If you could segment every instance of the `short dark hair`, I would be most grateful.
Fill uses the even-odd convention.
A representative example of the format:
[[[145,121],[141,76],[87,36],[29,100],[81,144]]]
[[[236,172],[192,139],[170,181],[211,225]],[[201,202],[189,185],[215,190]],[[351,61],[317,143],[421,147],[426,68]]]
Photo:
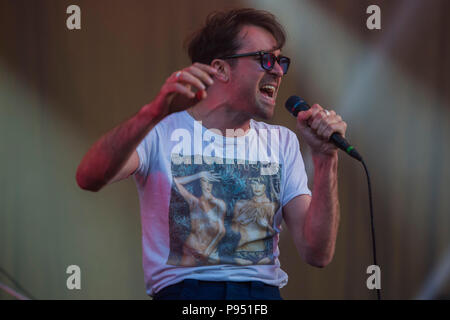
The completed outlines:
[[[275,16],[267,11],[250,8],[242,8],[240,9],[233,9],[225,12],[215,11],[209,14],[206,19],[205,25],[203,26],[188,37],[185,42],[190,59],[193,63],[197,62],[206,64],[210,64],[215,58],[235,54],[241,46],[238,35],[244,25],[254,25],[264,28],[272,34],[277,42],[277,49],[281,49],[284,45],[286,40],[286,33],[282,25],[277,21]],[[233,62],[233,59],[228,62]]]

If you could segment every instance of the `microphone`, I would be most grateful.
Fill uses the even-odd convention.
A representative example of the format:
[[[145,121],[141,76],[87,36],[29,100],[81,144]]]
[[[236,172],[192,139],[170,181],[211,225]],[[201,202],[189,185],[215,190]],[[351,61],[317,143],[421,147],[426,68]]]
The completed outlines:
[[[344,137],[340,133],[336,132],[331,135],[330,140],[336,146],[341,149],[354,158],[362,162],[362,158],[360,154],[356,150],[353,146],[352,147]],[[307,111],[310,107],[305,100],[297,96],[292,96],[287,99],[285,105],[286,109],[293,115],[296,117],[300,111]]]

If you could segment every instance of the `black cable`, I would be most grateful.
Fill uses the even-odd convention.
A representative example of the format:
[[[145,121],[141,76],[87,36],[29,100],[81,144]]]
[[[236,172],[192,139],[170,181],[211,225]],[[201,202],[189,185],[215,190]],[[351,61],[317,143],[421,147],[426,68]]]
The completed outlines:
[[[1,273],[5,276],[20,290],[28,296],[28,298],[32,299],[33,300],[37,300],[26,290],[16,281],[2,268],[0,266],[0,273]]]
[[[371,227],[372,241],[373,258],[375,267],[376,266],[378,266],[376,256],[376,250],[375,231],[374,226],[373,211],[372,194],[370,178],[368,170],[366,165],[364,161],[362,159],[361,162],[362,163],[366,173],[368,185],[369,198],[370,212]],[[376,289],[377,291],[377,299],[381,301],[381,289]]]

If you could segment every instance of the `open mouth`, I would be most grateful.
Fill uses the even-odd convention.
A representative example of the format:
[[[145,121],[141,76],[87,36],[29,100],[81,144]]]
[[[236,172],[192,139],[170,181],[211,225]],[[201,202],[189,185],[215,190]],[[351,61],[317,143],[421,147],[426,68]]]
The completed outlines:
[[[276,91],[276,87],[272,85],[267,84],[260,87],[260,92],[265,96],[270,98],[274,98],[275,93]]]

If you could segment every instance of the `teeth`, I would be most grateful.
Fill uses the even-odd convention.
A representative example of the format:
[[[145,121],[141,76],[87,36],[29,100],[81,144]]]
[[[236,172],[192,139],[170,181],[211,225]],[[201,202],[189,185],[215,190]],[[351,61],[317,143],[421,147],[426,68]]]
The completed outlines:
[[[265,89],[269,90],[273,92],[275,91],[275,87],[271,85],[265,85],[261,87],[261,89]]]
[[[266,90],[271,94],[269,95],[273,96],[273,94],[275,91],[275,87],[271,85],[265,85],[260,88]]]

